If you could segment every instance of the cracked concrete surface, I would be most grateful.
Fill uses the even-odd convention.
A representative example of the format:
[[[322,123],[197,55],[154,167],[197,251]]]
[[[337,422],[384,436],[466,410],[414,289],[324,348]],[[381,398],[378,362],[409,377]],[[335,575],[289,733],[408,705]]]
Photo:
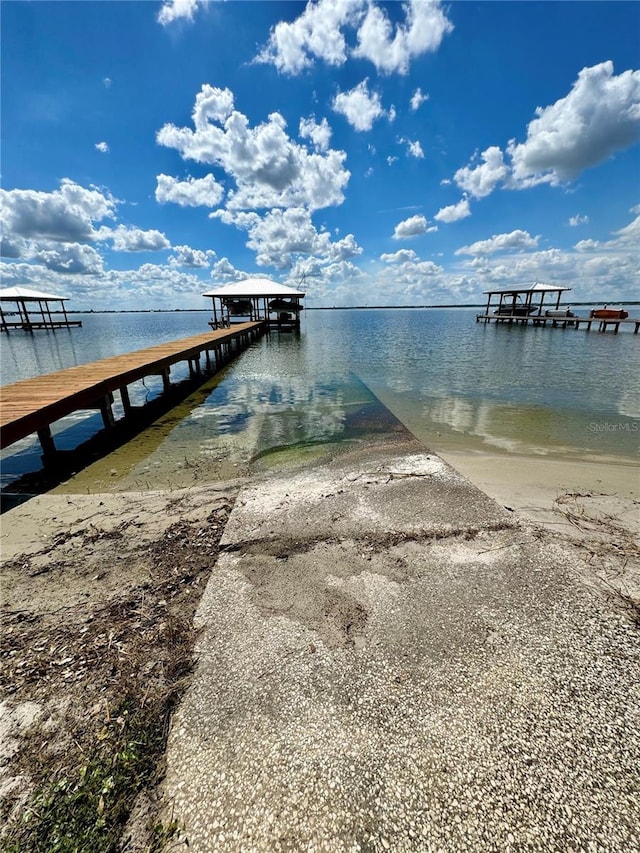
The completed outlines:
[[[242,490],[225,531],[221,555],[196,614],[201,632],[195,677],[175,715],[170,735],[164,788],[168,813],[178,820],[193,851],[335,851],[640,850],[640,651],[637,628],[581,583],[579,559],[524,526],[433,454],[408,441],[342,454],[329,464],[273,475]]]

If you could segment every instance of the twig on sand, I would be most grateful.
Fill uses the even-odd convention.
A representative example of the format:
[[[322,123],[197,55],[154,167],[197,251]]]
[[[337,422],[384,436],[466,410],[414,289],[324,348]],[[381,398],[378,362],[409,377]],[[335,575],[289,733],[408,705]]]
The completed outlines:
[[[582,535],[578,542],[573,538],[573,544],[579,546],[586,554],[585,564],[591,570],[596,581],[604,586],[613,603],[624,610],[629,615],[636,626],[640,627],[640,599],[638,581],[640,574],[640,544],[636,533],[624,525],[620,519],[609,513],[593,509],[586,503],[586,499],[612,499],[611,495],[592,492],[567,492],[554,500],[554,509]],[[640,502],[632,501],[634,505]]]

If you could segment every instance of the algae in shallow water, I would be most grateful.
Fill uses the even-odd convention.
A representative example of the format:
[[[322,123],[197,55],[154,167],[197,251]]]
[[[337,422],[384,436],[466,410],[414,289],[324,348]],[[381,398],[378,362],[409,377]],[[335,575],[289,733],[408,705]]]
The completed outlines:
[[[321,402],[308,407],[300,406],[266,415],[263,419],[252,461],[260,460],[269,467],[319,459],[334,452],[343,444],[364,441],[384,435],[398,434],[406,437],[409,431],[353,373],[332,384],[324,384],[321,390]]]

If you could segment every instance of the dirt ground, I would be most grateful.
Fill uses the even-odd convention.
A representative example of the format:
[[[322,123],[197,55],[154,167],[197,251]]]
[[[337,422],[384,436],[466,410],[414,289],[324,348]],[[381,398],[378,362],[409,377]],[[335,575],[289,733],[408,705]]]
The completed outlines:
[[[0,573],[3,619],[0,720],[0,817],[6,828],[0,838],[1,851],[147,851],[163,849],[179,826],[178,821],[161,824],[155,791],[163,771],[163,757],[170,716],[189,679],[193,663],[193,615],[217,559],[219,542],[241,481],[176,491],[93,495],[42,495],[5,514],[2,525],[3,565]],[[640,546],[637,527],[621,524],[620,515],[603,513],[601,495],[565,494],[555,504],[562,531],[539,528],[541,548],[548,537],[580,550],[590,570],[583,580],[613,600],[640,628]],[[637,519],[638,504],[626,508]]]
[[[2,850],[158,850],[172,832],[155,821],[152,791],[162,772],[162,758],[170,714],[188,679],[192,664],[193,616],[218,554],[218,543],[234,500],[234,488],[94,497],[43,495],[3,516],[3,564],[1,578],[3,621],[0,721],[0,823],[6,824],[0,843]]]

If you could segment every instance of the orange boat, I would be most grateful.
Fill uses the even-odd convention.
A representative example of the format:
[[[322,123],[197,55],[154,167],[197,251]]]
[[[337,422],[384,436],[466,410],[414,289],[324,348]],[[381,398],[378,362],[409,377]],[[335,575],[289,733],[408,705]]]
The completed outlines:
[[[590,313],[590,317],[595,319],[612,320],[620,320],[628,318],[628,312],[620,309],[610,309],[605,306],[603,309],[593,309]]]

